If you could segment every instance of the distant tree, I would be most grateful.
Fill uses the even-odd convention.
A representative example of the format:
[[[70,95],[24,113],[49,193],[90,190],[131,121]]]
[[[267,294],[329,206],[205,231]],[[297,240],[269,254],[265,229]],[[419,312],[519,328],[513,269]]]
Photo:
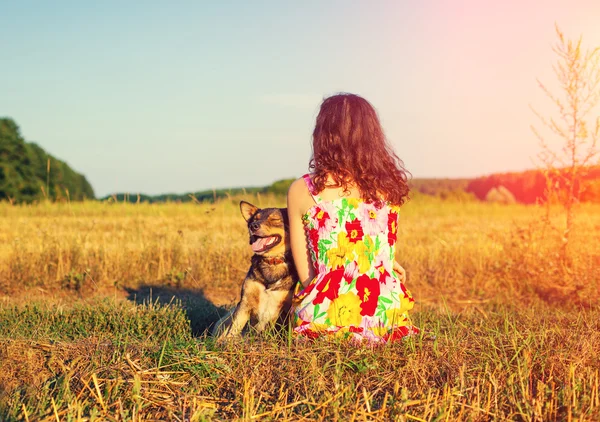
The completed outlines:
[[[516,203],[515,197],[508,189],[501,185],[498,188],[494,187],[487,193],[486,198],[486,202],[491,202],[505,204],[512,204]]]
[[[10,201],[31,200],[34,198],[39,190],[35,182],[35,175],[32,163],[32,158],[29,150],[20,133],[18,125],[11,119],[0,119],[0,200],[7,199]]]
[[[545,117],[533,110],[543,124],[550,132],[552,137],[560,141],[561,147],[556,147],[532,125],[532,129],[540,143],[541,151],[538,157],[543,165],[548,189],[558,189],[558,195],[565,210],[566,218],[566,228],[563,239],[563,253],[567,252],[569,238],[573,228],[575,205],[579,202],[586,174],[598,155],[598,139],[600,131],[600,117],[591,115],[600,100],[600,47],[583,52],[581,36],[577,41],[566,39],[562,31],[556,26],[556,33],[558,40],[553,49],[558,58],[554,70],[559,86],[558,94],[553,93],[547,86],[538,80],[539,86],[557,108],[555,116]],[[549,197],[553,192],[546,192]]]
[[[295,179],[282,179],[284,180],[279,180],[275,182],[269,186],[265,188],[265,192],[268,193],[272,193],[278,195],[285,195],[287,192],[292,183]]]
[[[21,135],[18,125],[11,118],[0,118],[0,200],[8,200],[12,202],[30,202],[44,198],[55,199],[67,198],[71,200],[94,199],[93,189],[84,176],[73,171],[65,162],[61,161],[46,153],[42,148],[35,144],[26,142]]]

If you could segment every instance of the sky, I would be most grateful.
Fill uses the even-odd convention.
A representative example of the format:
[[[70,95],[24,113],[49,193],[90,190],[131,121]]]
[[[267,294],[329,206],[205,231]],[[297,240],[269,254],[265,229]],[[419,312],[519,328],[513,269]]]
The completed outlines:
[[[0,9],[0,115],[15,119],[23,136],[86,175],[99,197],[116,192],[156,194],[242,186],[260,186],[306,173],[311,152],[311,135],[321,99],[337,92],[352,92],[367,98],[377,109],[389,142],[413,176],[459,178],[533,168],[540,146],[529,125],[539,124],[530,106],[547,116],[556,111],[538,87],[537,78],[552,88],[556,22],[570,39],[583,36],[583,46],[600,46],[600,0],[516,0],[494,1],[468,0],[411,0],[383,1],[335,0],[279,1],[101,1],[4,1]]]

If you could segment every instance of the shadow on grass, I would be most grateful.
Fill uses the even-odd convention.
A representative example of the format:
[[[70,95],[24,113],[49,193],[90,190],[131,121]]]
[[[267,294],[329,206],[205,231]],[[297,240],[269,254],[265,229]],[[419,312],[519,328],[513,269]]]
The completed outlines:
[[[190,321],[193,336],[199,336],[210,331],[213,325],[223,316],[228,312],[227,308],[214,305],[211,301],[206,298],[202,289],[185,289],[157,286],[141,286],[138,288],[127,288],[127,299],[138,304],[149,303],[167,304],[171,303],[179,305],[184,309]]]

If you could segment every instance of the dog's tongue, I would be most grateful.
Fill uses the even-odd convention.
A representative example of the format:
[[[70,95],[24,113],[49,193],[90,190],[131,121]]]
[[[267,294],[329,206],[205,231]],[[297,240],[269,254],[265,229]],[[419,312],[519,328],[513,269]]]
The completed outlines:
[[[259,238],[253,243],[252,244],[252,249],[254,252],[258,252],[262,251],[271,244],[273,243],[274,239],[273,237],[268,237],[264,238]]]
[[[252,249],[254,252],[258,252],[263,250],[267,245],[269,240],[269,238],[258,238],[252,245]]]

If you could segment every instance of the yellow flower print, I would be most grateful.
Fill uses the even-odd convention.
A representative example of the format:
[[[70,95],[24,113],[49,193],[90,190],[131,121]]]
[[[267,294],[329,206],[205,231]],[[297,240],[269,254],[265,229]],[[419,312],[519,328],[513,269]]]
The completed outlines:
[[[364,274],[371,268],[371,264],[373,260],[374,243],[370,237],[371,236],[365,235],[363,241],[357,241],[355,245],[355,250],[357,257],[359,272]]]
[[[395,213],[398,214],[399,214],[401,209],[400,206],[390,206],[390,211]]]
[[[311,322],[310,327],[313,331],[317,331],[326,332],[329,327],[329,325],[322,323]]]
[[[392,308],[385,311],[388,321],[388,326],[404,326],[408,325],[408,321],[406,321],[406,315],[405,313],[406,309],[400,308]]]
[[[359,200],[356,198],[348,198],[348,205],[353,208],[355,209],[358,208],[359,204]]]
[[[361,300],[354,292],[348,292],[337,297],[329,306],[327,313],[331,325],[336,326],[356,326],[361,323],[362,317],[360,314],[360,308]]]
[[[412,299],[412,295],[411,297],[409,292],[409,297],[402,297],[400,298],[400,302],[401,308],[403,312],[406,312],[410,310],[414,307],[414,302]]]
[[[376,327],[378,326],[369,328],[376,336],[381,337],[388,333],[390,329],[389,327],[383,326]]]
[[[346,232],[340,232],[338,235],[338,242],[337,247],[329,249],[326,253],[329,260],[329,267],[334,269],[336,268],[345,266],[346,262],[354,260],[354,244],[348,240]]]

